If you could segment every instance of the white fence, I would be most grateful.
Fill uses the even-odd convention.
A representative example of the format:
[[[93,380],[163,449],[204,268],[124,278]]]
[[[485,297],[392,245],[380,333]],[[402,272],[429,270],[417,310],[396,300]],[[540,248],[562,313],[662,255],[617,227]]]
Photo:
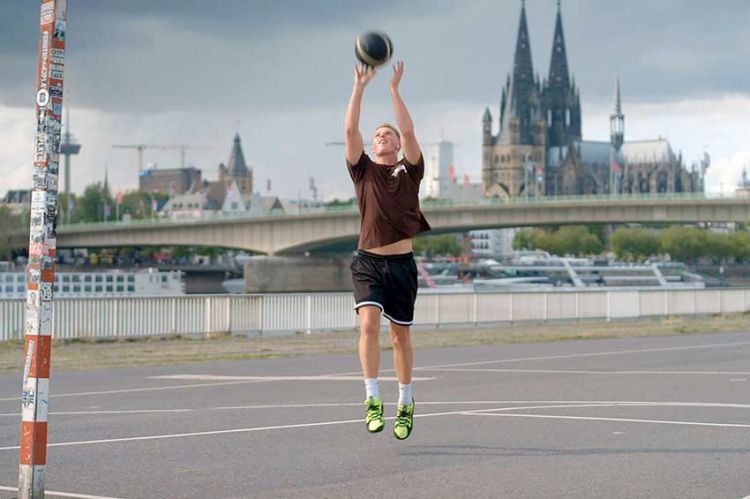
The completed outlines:
[[[311,294],[201,295],[167,297],[89,298],[55,299],[54,334],[56,339],[134,337],[181,334],[196,335],[223,332],[317,331],[355,329],[357,325],[351,293],[315,293]],[[419,294],[414,320],[417,326],[441,327],[509,322],[638,318],[652,316],[689,315],[740,313],[750,311],[750,289],[718,289],[673,290],[653,289],[568,290],[491,293]],[[23,338],[24,302],[21,300],[0,300],[0,341]]]

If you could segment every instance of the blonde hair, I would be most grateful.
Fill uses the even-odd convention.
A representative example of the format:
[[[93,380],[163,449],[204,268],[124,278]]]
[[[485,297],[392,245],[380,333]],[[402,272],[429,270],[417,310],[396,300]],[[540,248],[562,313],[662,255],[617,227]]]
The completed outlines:
[[[400,133],[398,129],[393,125],[389,123],[385,122],[378,125],[373,133],[373,137],[378,130],[382,128],[387,128],[393,131],[396,135],[399,140],[400,140]]]

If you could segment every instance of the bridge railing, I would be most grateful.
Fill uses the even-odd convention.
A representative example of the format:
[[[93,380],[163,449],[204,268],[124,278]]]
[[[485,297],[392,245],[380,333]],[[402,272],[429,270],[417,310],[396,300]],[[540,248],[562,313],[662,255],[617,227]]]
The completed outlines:
[[[669,200],[676,201],[699,200],[722,200],[732,201],[738,199],[736,195],[722,195],[715,193],[635,193],[627,194],[563,196],[517,197],[507,199],[495,198],[485,198],[477,200],[434,199],[428,198],[420,201],[422,208],[426,211],[448,207],[496,206],[501,205],[538,205],[568,203],[584,203],[599,204],[603,202],[631,202]],[[278,211],[262,214],[207,212],[199,217],[192,216],[174,217],[160,216],[149,218],[104,222],[67,224],[61,223],[67,230],[88,229],[102,227],[128,227],[159,224],[186,224],[210,221],[242,220],[264,218],[274,218],[307,215],[319,215],[335,213],[354,213],[359,209],[355,203],[343,205],[304,207],[292,209],[286,212]]]
[[[308,294],[209,295],[109,298],[73,298],[56,300],[53,333],[56,339],[130,338],[175,335],[203,335],[222,332],[239,333],[253,332],[316,331],[351,330],[358,327],[351,293],[312,293]],[[415,321],[418,327],[456,327],[499,323],[624,319],[641,317],[741,313],[750,311],[750,288],[716,289],[634,289],[522,291],[517,292],[420,294],[416,304]],[[23,339],[24,300],[0,300],[0,341]]]

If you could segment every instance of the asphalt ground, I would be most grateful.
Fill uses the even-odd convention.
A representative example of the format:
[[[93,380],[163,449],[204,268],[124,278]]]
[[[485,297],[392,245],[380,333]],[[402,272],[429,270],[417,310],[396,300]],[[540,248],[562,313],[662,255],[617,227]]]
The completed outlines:
[[[622,497],[739,498],[750,495],[750,365],[750,335],[744,333],[587,340],[418,350],[414,381],[417,413],[413,435],[406,441],[396,441],[391,432],[397,389],[388,352],[384,352],[381,386],[389,419],[384,433],[367,434],[363,421],[364,389],[355,355],[323,355],[166,366],[89,370],[52,373],[46,482],[48,497],[189,498],[292,497],[296,498],[427,497],[618,498]],[[20,374],[0,375],[0,497],[16,497],[20,416]]]

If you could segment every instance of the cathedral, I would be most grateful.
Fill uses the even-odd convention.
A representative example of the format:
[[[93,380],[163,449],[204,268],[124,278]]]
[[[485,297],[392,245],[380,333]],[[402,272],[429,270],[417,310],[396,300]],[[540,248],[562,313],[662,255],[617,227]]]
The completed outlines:
[[[688,170],[683,163],[681,154],[676,154],[667,140],[661,139],[625,142],[624,116],[621,103],[619,79],[616,86],[614,107],[610,119],[610,141],[587,141],[582,138],[580,92],[569,72],[560,4],[558,0],[556,21],[548,77],[542,81],[534,74],[525,6],[522,2],[513,66],[502,91],[497,135],[493,135],[493,119],[490,110],[486,109],[483,117],[482,176],[484,196],[500,198],[569,195],[589,195],[619,193],[649,193],[704,192],[703,177],[708,164],[708,157]]]

